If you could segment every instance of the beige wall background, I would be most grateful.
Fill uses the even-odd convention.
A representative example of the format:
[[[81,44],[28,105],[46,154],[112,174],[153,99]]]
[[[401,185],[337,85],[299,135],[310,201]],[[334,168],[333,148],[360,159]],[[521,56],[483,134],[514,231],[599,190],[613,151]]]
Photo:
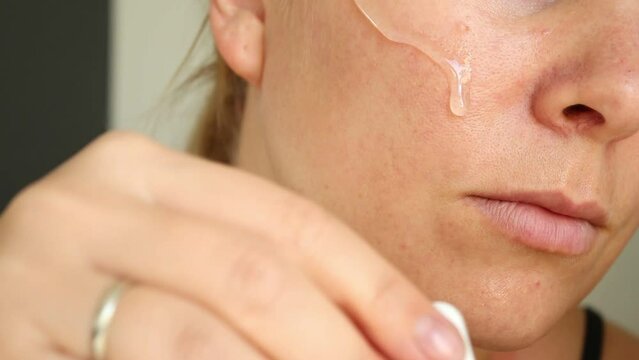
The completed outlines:
[[[112,0],[111,67],[110,112],[110,125],[114,128],[135,130],[149,134],[166,144],[176,148],[183,148],[197,115],[199,96],[190,92],[188,99],[193,101],[184,101],[184,97],[169,89],[169,84],[192,45],[206,16],[208,0]],[[184,68],[183,75],[193,71],[206,55],[210,47],[200,45],[192,61]]]
[[[198,101],[184,103],[179,110],[157,105],[171,102],[171,98],[163,95],[171,78],[185,56],[197,33],[206,12],[207,0],[115,0],[113,7],[111,106],[111,127],[131,129],[150,134],[167,145],[179,148],[184,146],[188,134],[194,122]],[[603,312],[605,316],[639,334],[639,236],[635,236],[619,259],[603,280],[585,301]],[[207,55],[206,48],[198,56],[203,57]]]

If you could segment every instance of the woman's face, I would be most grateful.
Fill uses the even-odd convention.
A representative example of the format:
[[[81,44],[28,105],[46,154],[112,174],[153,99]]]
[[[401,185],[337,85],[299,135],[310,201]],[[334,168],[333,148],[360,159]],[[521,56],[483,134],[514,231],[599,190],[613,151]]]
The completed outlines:
[[[261,83],[250,104],[258,114],[275,180],[319,202],[356,229],[387,258],[410,277],[431,298],[451,301],[463,310],[478,346],[495,349],[524,347],[543,335],[561,316],[587,294],[613,262],[639,224],[639,30],[639,1],[625,0],[413,0],[436,3],[438,16],[456,23],[465,35],[439,36],[439,47],[462,43],[473,61],[466,117],[457,117],[450,112],[448,83],[440,68],[416,48],[388,41],[359,12],[353,0],[267,1],[265,65]],[[520,240],[530,237],[525,224],[513,233],[484,213],[473,197],[501,199],[524,194],[527,202],[546,201],[582,204],[584,212],[600,206],[606,215],[598,225],[584,224],[594,235],[594,246],[571,254],[526,246]],[[524,209],[514,221],[528,224],[548,220],[586,224],[533,207]],[[576,216],[569,208],[543,203],[557,211]],[[432,17],[425,5],[417,16]],[[447,29],[432,28],[432,34],[448,34]]]

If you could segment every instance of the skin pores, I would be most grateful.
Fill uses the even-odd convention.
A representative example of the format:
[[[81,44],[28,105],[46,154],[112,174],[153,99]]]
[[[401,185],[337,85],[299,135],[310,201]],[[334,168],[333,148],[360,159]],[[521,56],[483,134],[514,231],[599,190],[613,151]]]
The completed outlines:
[[[441,2],[426,0],[417,1],[405,0],[392,1],[386,0],[353,0],[362,13],[379,32],[390,41],[413,47],[440,67],[448,82],[450,94],[449,105],[451,112],[458,116],[464,116],[467,111],[467,95],[472,72],[471,63],[472,56],[464,49],[463,42],[470,30],[470,26],[463,20],[472,18],[465,14],[468,9],[461,0],[456,6],[457,11],[451,13],[450,8],[441,7]],[[456,18],[449,18],[441,15],[455,13]]]
[[[539,339],[598,282],[639,224],[639,188],[636,184],[636,171],[639,167],[639,139],[637,135],[639,107],[639,23],[639,3],[613,0],[591,1],[587,7],[579,2],[543,2],[467,0],[468,13],[482,20],[467,20],[469,31],[462,46],[472,57],[472,78],[465,118],[455,117],[449,108],[450,89],[441,69],[416,48],[390,41],[374,28],[351,0],[293,1],[284,12],[279,1],[267,4],[265,68],[260,86],[250,88],[237,165],[259,173],[322,204],[362,234],[375,248],[412,279],[430,298],[450,301],[465,314],[475,344],[488,349],[518,349]],[[609,212],[606,228],[599,229],[593,249],[579,257],[567,257],[531,249],[517,243],[489,223],[466,201],[470,194],[518,191],[560,191],[576,201],[595,199]],[[584,104],[601,112],[606,121],[595,126],[587,117],[567,118],[563,110],[574,104]],[[441,18],[456,18],[454,0],[438,1]],[[457,50],[458,42],[441,46]],[[448,28],[432,31],[444,35]]]

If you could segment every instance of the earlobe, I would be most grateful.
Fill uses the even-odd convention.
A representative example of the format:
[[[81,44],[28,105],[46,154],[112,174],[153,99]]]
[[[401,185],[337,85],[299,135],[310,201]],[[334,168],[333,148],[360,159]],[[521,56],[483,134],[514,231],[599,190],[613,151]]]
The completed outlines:
[[[218,51],[232,70],[248,82],[256,86],[260,84],[264,62],[264,9],[262,0],[211,0],[210,19],[210,24]]]

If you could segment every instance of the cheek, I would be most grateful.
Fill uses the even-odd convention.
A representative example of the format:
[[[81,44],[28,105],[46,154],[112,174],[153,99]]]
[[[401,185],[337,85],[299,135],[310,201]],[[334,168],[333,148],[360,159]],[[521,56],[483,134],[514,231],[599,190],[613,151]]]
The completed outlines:
[[[299,149],[299,155],[277,155],[299,157],[298,161],[312,166],[313,171],[330,168],[347,183],[354,173],[373,171],[390,175],[389,162],[395,162],[396,176],[419,173],[418,167],[430,162],[418,160],[420,156],[437,155],[425,148],[426,140],[433,141],[438,135],[437,126],[448,118],[446,80],[440,69],[415,51],[405,46],[394,45],[383,39],[363,20],[355,27],[352,18],[348,21],[335,21],[337,29],[324,24],[322,29],[312,29],[304,59],[305,67],[291,75],[283,68],[277,75],[285,74],[285,80],[270,85],[279,98],[269,100],[265,114],[280,113],[273,119],[268,119],[268,128],[276,142],[293,141],[277,150],[277,154],[289,148]],[[339,24],[349,24],[349,28],[339,28]],[[283,85],[289,90],[280,90]],[[367,177],[362,175],[357,180]]]
[[[414,49],[388,42],[358,18],[336,13],[334,21],[322,23],[322,15],[308,30],[308,36],[295,54],[269,60],[278,81],[266,82],[264,114],[269,154],[276,168],[280,182],[325,206],[359,232],[433,298],[448,299],[459,305],[468,316],[471,327],[486,342],[511,334],[505,347],[528,342],[540,335],[569,307],[590,288],[616,255],[615,251],[607,250],[595,272],[586,264],[572,265],[554,263],[504,245],[500,235],[482,228],[472,213],[466,213],[453,201],[461,192],[482,183],[494,186],[495,180],[512,178],[519,171],[525,174],[530,168],[526,160],[531,146],[540,146],[533,135],[521,139],[522,130],[530,124],[529,95],[536,70],[530,67],[542,51],[535,46],[538,35],[535,31],[510,39],[487,33],[472,46],[475,55],[469,115],[465,118],[454,117],[448,107],[448,84],[440,68]],[[302,60],[291,72],[287,56]],[[639,196],[634,193],[633,202],[626,205],[637,207]]]
[[[272,60],[281,70],[275,74],[286,80],[274,83],[270,92],[279,94],[279,99],[268,99],[270,109],[264,113],[281,113],[276,119],[269,119],[269,127],[276,141],[293,141],[276,152],[283,153],[288,148],[299,149],[299,154],[278,154],[284,158],[312,165],[313,171],[328,167],[337,172],[342,184],[348,183],[353,175],[360,174],[358,182],[382,181],[400,183],[422,183],[462,175],[466,164],[463,160],[474,144],[476,136],[465,136],[477,129],[476,121],[454,117],[449,108],[449,87],[445,73],[425,55],[410,46],[391,43],[380,34],[357,12],[352,1],[346,1],[319,8],[326,11],[334,5],[336,10],[326,14],[320,12],[304,29],[305,37],[296,40],[299,45],[298,53],[283,52],[288,56],[302,60],[295,65],[296,71],[287,70],[289,61],[284,58]],[[480,109],[494,109],[496,103],[505,100],[492,98],[481,89],[487,88],[494,89],[501,75],[502,84],[509,76],[490,70],[483,72],[492,76],[478,76],[473,85],[474,101]],[[373,172],[384,176],[366,176]],[[289,91],[276,89],[285,86]],[[283,166],[289,166],[283,161],[278,161]],[[504,96],[514,93],[503,91]]]
[[[639,134],[635,134],[632,138],[626,139],[626,141],[618,143],[614,148],[610,150],[609,157],[610,164],[606,170],[609,175],[608,181],[615,185],[610,188],[615,189],[615,192],[609,196],[619,200],[616,213],[620,215],[627,214],[632,214],[631,218],[626,221],[629,226],[634,227],[639,226],[639,187],[636,180],[639,163]],[[624,218],[616,218],[615,222],[622,222]]]

